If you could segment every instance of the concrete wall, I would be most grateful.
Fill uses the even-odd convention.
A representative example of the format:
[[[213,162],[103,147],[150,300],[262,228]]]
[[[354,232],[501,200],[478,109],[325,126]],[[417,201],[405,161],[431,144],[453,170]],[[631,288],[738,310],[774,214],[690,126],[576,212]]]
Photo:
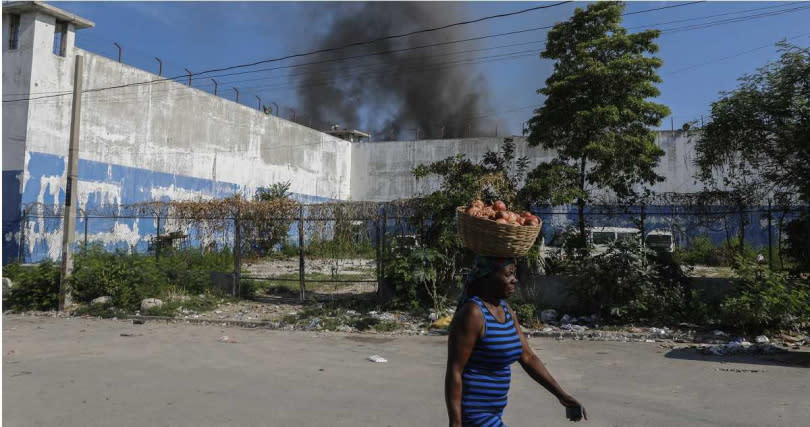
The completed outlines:
[[[478,162],[488,150],[498,150],[504,138],[488,138],[352,143],[175,82],[157,82],[109,90],[86,92],[82,98],[78,195],[78,209],[113,206],[153,200],[223,197],[239,192],[250,197],[258,187],[290,180],[295,197],[308,203],[326,200],[385,201],[407,198],[434,191],[440,182],[435,177],[418,182],[411,176],[411,168],[459,154]],[[34,218],[20,223],[20,208],[29,203],[60,205],[64,200],[72,95],[3,104],[3,263],[22,252],[27,261],[59,256],[62,221],[58,218]],[[75,30],[72,24],[68,27],[66,56],[53,54],[55,18],[42,10],[22,14],[20,48],[8,51],[8,15],[3,15],[3,100],[72,91],[75,54],[85,57],[84,90],[159,80],[157,75],[75,48]],[[658,132],[658,144],[666,151],[657,171],[667,179],[653,188],[658,192],[693,192],[700,189],[693,179],[694,141],[683,132]],[[88,239],[101,241],[111,247],[144,247],[149,238],[157,232],[155,219],[96,220],[87,225]],[[560,207],[544,217],[546,238],[572,222],[575,214],[570,207]],[[532,166],[552,159],[555,153],[528,145],[523,137],[515,137],[518,156],[528,155]],[[681,226],[681,218],[667,212],[649,218],[649,228]],[[761,218],[754,218],[748,235],[758,242],[765,241]],[[607,218],[593,225],[632,225],[633,216]],[[83,234],[85,227],[80,218],[76,232]]]
[[[3,206],[2,210],[3,228],[3,256],[4,262],[8,259],[7,254],[19,254],[19,244],[21,188],[25,158],[25,147],[28,118],[28,104],[24,102],[4,103],[2,110],[2,170]],[[30,91],[31,71],[36,15],[30,14],[21,16],[17,49],[9,49],[10,23],[10,15],[2,14],[2,71],[3,99],[26,98]]]
[[[352,200],[385,201],[406,198],[434,191],[438,188],[438,179],[417,182],[411,174],[411,169],[421,164],[425,164],[459,154],[463,154],[476,162],[481,160],[487,151],[497,151],[505,138],[488,137],[480,138],[354,143],[352,147]],[[657,135],[657,143],[666,152],[656,171],[665,177],[665,181],[652,187],[657,192],[694,192],[700,189],[692,177],[694,173],[694,138],[684,132],[659,131]],[[537,147],[530,147],[524,137],[513,137],[516,143],[517,156],[529,156],[531,168],[554,158],[554,152]]]
[[[155,200],[224,197],[238,192],[251,197],[258,187],[290,180],[295,198],[307,202],[350,198],[351,143],[175,82],[161,82],[83,94],[82,102],[78,193],[78,209]],[[19,238],[24,238],[24,254],[27,260],[58,256],[62,225],[57,218],[30,218],[20,236],[19,212],[22,206],[33,202],[58,205],[64,203],[72,95],[3,104],[4,203],[4,263],[17,256]],[[85,64],[83,82],[84,90],[157,80],[158,76],[74,47],[75,29],[69,26],[65,57],[52,54],[55,18],[42,12],[24,13],[21,49],[9,52],[4,38],[3,67],[4,99],[10,99],[13,92],[34,97],[73,90],[74,55],[83,55]],[[143,247],[156,230],[154,220],[121,219],[112,221],[93,221],[88,230],[90,240],[98,240],[110,246]],[[77,234],[84,231],[81,219],[77,225]],[[8,34],[5,14],[4,37]]]

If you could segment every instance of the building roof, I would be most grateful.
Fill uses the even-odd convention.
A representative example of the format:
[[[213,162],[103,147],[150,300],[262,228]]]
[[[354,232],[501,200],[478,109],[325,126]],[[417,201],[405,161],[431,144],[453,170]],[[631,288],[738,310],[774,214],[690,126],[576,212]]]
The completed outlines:
[[[371,138],[370,134],[353,129],[345,129],[341,130],[337,129],[329,130],[324,132],[328,134],[339,138],[348,140],[352,141],[361,139],[362,138]]]
[[[10,13],[21,13],[39,11],[49,15],[55,16],[59,21],[65,21],[74,25],[76,29],[80,29],[91,28],[95,26],[94,22],[59,8],[50,5],[40,1],[19,1],[4,3],[2,9],[3,14]]]

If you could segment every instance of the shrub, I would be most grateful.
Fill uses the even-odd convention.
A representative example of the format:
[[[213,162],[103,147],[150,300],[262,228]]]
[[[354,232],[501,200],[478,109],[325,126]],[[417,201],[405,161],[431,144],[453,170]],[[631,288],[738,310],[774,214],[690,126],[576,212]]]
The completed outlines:
[[[385,263],[385,279],[393,287],[393,295],[390,303],[393,307],[408,310],[416,310],[430,308],[438,312],[447,304],[449,293],[460,286],[460,276],[452,282],[439,281],[440,270],[449,270],[448,264],[449,260],[434,249],[426,248],[409,247],[405,248]]]
[[[690,317],[694,311],[691,306],[692,301],[688,278],[677,263],[658,256],[655,252],[633,243],[620,241],[608,247],[606,252],[596,255],[588,255],[571,261],[567,269],[573,274],[570,292],[587,313],[595,313],[604,319],[627,321],[650,321],[666,323],[681,321]]]
[[[517,319],[522,326],[529,327],[534,327],[539,324],[537,316],[537,311],[535,305],[530,303],[512,303],[510,305],[515,313]]]
[[[787,245],[785,252],[795,264],[796,270],[800,272],[810,272],[810,213],[806,213],[800,217],[790,222],[786,228],[787,237],[786,241]]]
[[[802,322],[810,321],[810,290],[806,284],[789,277],[787,273],[774,271],[767,268],[738,258],[735,269],[739,277],[737,293],[725,298],[720,308],[721,321],[724,325],[750,333],[757,333],[771,329],[791,328]]]
[[[144,254],[129,254],[123,251],[107,252],[100,246],[94,245],[77,254],[75,268],[70,280],[72,285],[74,298],[81,302],[88,302],[97,297],[107,295],[111,297],[115,306],[132,311],[138,309],[141,299],[162,296],[171,290],[181,293],[200,294],[211,289],[210,271],[230,271],[232,267],[232,258],[229,251],[204,254],[194,250],[165,250],[160,258]]]
[[[675,256],[679,263],[691,265],[697,265],[721,267],[727,267],[733,265],[735,257],[740,255],[740,244],[738,238],[733,238],[727,243],[724,242],[717,246],[712,243],[711,239],[706,236],[697,236],[692,241],[690,245],[686,248],[680,248],[676,250]],[[742,259],[747,260],[755,260],[757,255],[757,250],[747,243],[742,250]]]
[[[4,268],[4,275],[14,282],[7,304],[15,311],[36,310],[58,310],[60,271],[59,265],[50,260],[47,260],[35,266],[10,265]]]

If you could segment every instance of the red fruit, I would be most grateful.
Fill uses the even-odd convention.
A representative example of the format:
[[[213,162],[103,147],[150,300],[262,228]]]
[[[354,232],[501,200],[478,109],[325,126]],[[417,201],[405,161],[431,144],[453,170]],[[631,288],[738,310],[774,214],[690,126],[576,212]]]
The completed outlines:
[[[496,211],[506,211],[507,209],[505,203],[499,200],[500,201],[496,201],[493,206]]]
[[[498,211],[496,212],[495,213],[495,218],[498,219],[502,218],[507,220],[508,222],[510,218],[510,217],[508,214],[508,212]]]
[[[529,218],[534,216],[531,212],[527,211],[525,211],[521,213],[521,216],[525,218]]]
[[[526,226],[539,226],[540,223],[538,218],[534,217],[526,220],[524,224]]]
[[[519,217],[517,220],[517,223],[522,226],[523,225],[525,225],[525,220],[527,219],[523,217]]]
[[[502,218],[499,218],[495,220],[496,223],[503,224],[509,224],[509,223],[506,219]]]

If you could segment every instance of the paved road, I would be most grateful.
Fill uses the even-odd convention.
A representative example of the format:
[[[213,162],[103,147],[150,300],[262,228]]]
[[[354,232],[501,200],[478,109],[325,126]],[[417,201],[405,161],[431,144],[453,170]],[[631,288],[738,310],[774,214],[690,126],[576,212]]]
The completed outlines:
[[[446,426],[443,392],[445,338],[270,331],[156,323],[135,326],[124,321],[3,316],[3,426],[141,427],[146,426]],[[533,338],[531,342],[556,378],[590,410],[592,426],[805,426],[810,416],[810,369],[763,363],[721,363],[715,358],[672,354],[654,344],[565,341]],[[530,380],[517,365],[505,421],[512,427],[569,425],[559,404]],[[384,365],[364,360],[375,353],[390,360]],[[225,334],[239,343],[221,343],[216,340]]]

